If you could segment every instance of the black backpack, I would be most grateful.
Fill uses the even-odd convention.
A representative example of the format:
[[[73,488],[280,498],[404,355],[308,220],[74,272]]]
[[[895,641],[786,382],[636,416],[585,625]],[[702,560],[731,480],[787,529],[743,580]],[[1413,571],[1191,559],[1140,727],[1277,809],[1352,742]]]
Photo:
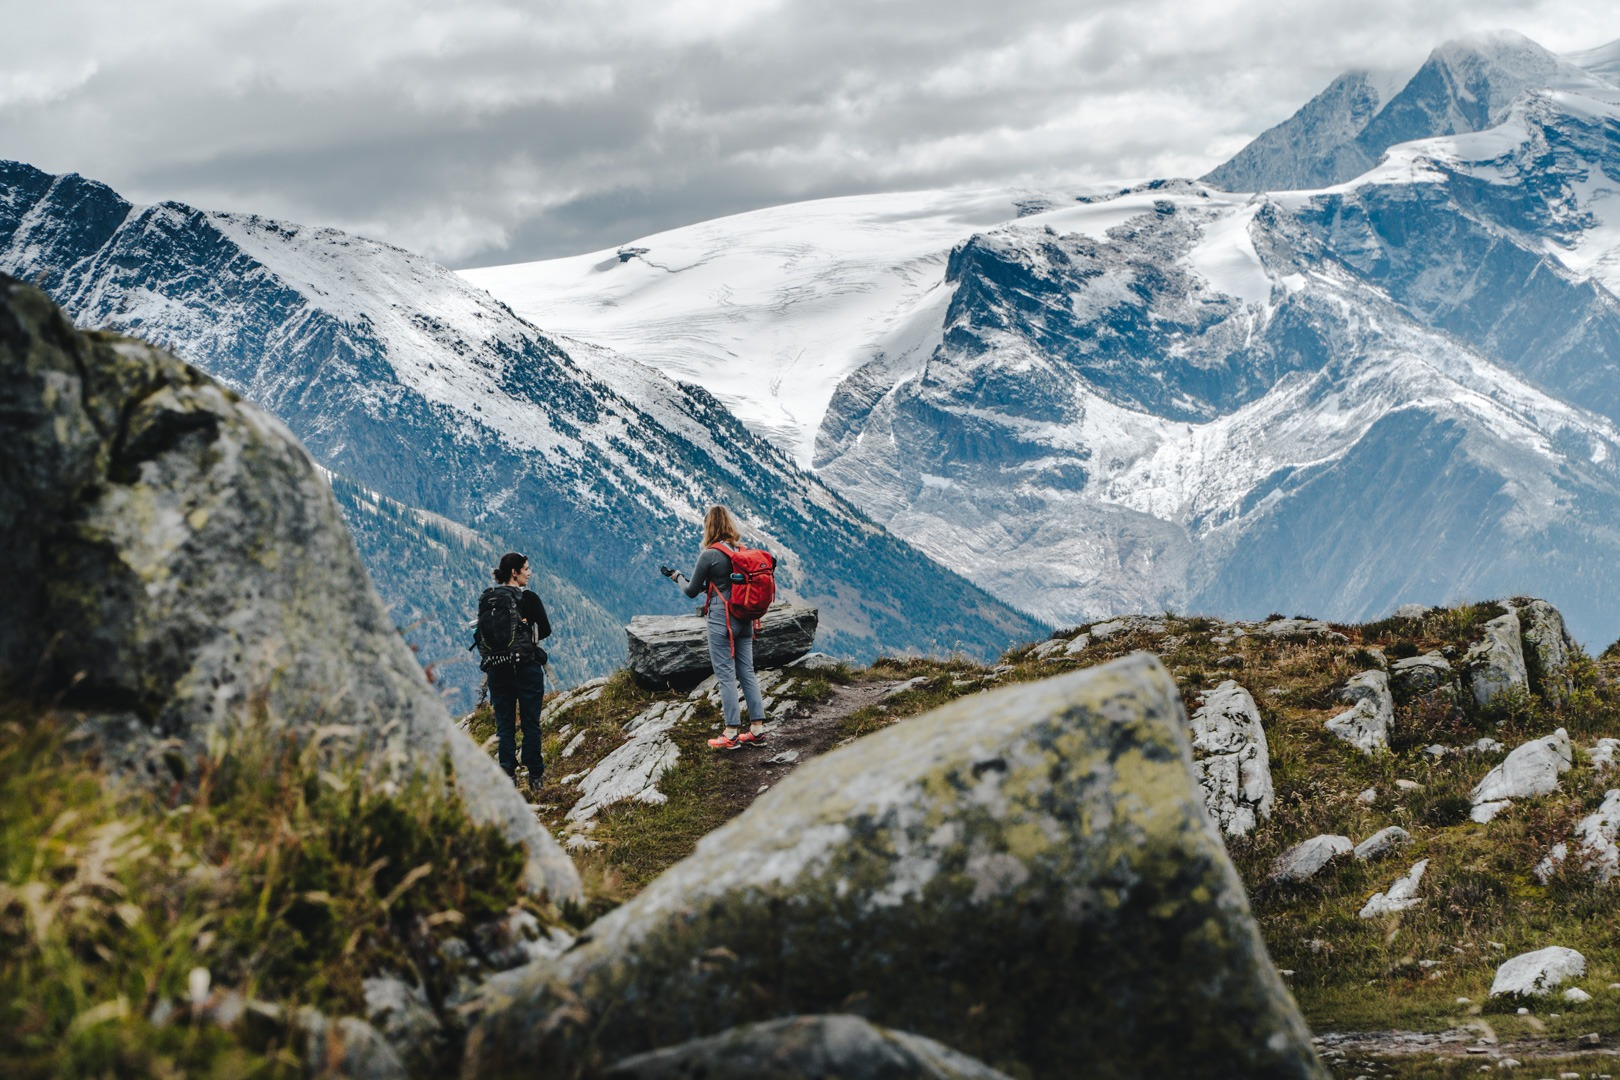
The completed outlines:
[[[486,671],[495,666],[512,665],[531,657],[533,648],[519,611],[520,591],[512,586],[497,585],[484,590],[479,599],[477,625],[472,648],[476,648],[480,656],[480,668]]]

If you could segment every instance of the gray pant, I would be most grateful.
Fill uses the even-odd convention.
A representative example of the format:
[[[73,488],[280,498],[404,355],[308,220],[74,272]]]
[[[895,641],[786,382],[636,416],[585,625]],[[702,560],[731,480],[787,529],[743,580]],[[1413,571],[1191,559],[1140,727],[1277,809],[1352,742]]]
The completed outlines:
[[[731,729],[740,726],[738,682],[742,687],[751,720],[764,720],[764,707],[753,663],[752,622],[732,620],[728,638],[727,617],[722,603],[717,599],[710,607],[707,625],[709,656],[720,688],[722,709],[726,726]]]

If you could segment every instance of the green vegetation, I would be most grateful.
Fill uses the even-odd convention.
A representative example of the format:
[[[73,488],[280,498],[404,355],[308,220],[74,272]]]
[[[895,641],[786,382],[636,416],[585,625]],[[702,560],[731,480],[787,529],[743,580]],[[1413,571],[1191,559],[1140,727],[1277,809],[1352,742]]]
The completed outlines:
[[[418,981],[441,1003],[455,972],[437,956],[440,941],[505,912],[516,901],[523,856],[492,827],[473,825],[442,783],[419,774],[394,787],[367,783],[337,730],[317,745],[295,746],[265,717],[196,762],[190,783],[175,783],[165,798],[110,787],[66,719],[11,706],[0,719],[0,1054],[19,1077],[118,1075],[282,1076],[303,1073],[283,1017],[302,1004],[333,1014],[364,1014],[362,979],[387,970]],[[232,991],[256,1005],[229,1029],[200,1021]],[[191,1010],[193,969],[209,972],[208,1002]]]

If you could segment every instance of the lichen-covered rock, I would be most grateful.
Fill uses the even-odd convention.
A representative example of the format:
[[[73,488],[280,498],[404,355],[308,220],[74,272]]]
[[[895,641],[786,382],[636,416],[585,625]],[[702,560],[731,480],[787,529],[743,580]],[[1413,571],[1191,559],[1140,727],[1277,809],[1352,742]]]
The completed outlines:
[[[1558,609],[1543,599],[1515,600],[1521,627],[1526,662],[1538,690],[1547,700],[1560,701],[1567,697],[1574,689],[1571,664],[1578,647],[1568,630]]]
[[[1392,691],[1406,697],[1413,697],[1430,692],[1449,682],[1452,676],[1451,664],[1440,651],[1434,651],[1420,655],[1397,660],[1391,665],[1389,678]]]
[[[707,644],[706,619],[697,615],[675,616],[635,616],[627,627],[628,655],[627,665],[642,685],[657,689],[671,687],[688,690],[712,673]],[[754,640],[755,669],[780,668],[808,654],[813,645],[818,622],[818,608],[782,603],[773,606],[762,619]]]
[[[1353,849],[1353,856],[1360,861],[1366,861],[1380,857],[1395,850],[1411,841],[1410,833],[1398,826],[1389,826],[1373,834]]]
[[[1257,705],[1248,691],[1230,679],[1202,695],[1202,702],[1191,718],[1193,754],[1207,809],[1225,834],[1233,836],[1247,835],[1261,819],[1270,818],[1275,796],[1269,765],[1269,752]]]
[[[1597,810],[1577,823],[1574,830],[1574,855],[1579,865],[1590,871],[1597,881],[1606,885],[1620,874],[1620,846],[1616,843],[1620,835],[1620,788],[1607,791],[1603,802]],[[1545,884],[1571,855],[1570,844],[1558,841],[1535,869],[1534,874]]]
[[[173,356],[129,338],[76,331],[41,292],[0,275],[0,511],[0,561],[8,570],[7,601],[0,622],[0,685],[55,700],[84,719],[114,769],[168,783],[249,712],[256,696],[295,734],[337,739],[384,780],[414,768],[437,774],[446,755],[454,767],[457,787],[474,820],[496,823],[531,855],[526,885],[561,898],[581,895],[576,869],[497,768],[454,724],[377,597],[323,476],[284,425]]]
[[[856,1001],[874,1023],[926,1035],[1011,1074],[1055,1076],[1295,1077],[1323,1075],[1298,1012],[1267,957],[1242,889],[1196,785],[1177,686],[1155,657],[1139,654],[1097,668],[962,699],[803,765],[632,900],[597,922],[557,961],[498,976],[485,987],[465,1066],[468,1075],[534,1073],[574,1078],[621,1058],[771,1018],[836,1011]]]
[[[607,1080],[823,1080],[832,1076],[844,1080],[1009,1080],[1006,1075],[933,1040],[909,1033],[881,1028],[860,1017],[844,1015],[798,1017],[746,1025],[715,1036],[621,1060],[606,1071]]]
[[[1353,845],[1347,836],[1324,834],[1304,840],[1290,848],[1276,859],[1269,877],[1275,881],[1303,881],[1311,878],[1335,858],[1353,851]]]
[[[1394,710],[1388,676],[1384,671],[1370,670],[1354,676],[1340,694],[1341,700],[1353,702],[1352,708],[1328,720],[1325,726],[1332,733],[1368,755],[1389,748],[1389,730],[1393,722]]]
[[[1528,741],[1514,750],[1498,765],[1489,772],[1471,792],[1472,820],[1486,824],[1515,800],[1548,794],[1559,789],[1559,775],[1572,768],[1573,752],[1566,730],[1560,727],[1552,735]]]
[[[1582,977],[1586,971],[1585,957],[1575,949],[1553,946],[1516,956],[1503,963],[1496,972],[1490,992],[1491,996],[1510,994],[1530,996],[1544,996],[1569,979]]]
[[[1521,637],[1521,625],[1517,612],[1511,610],[1487,622],[1484,627],[1482,639],[1468,650],[1464,665],[1469,675],[1469,684],[1476,704],[1484,706],[1503,694],[1515,690],[1528,691],[1529,684]]]
[[[1429,859],[1423,859],[1412,866],[1408,873],[1394,882],[1387,893],[1381,892],[1370,898],[1358,914],[1363,920],[1407,910],[1421,903],[1421,899],[1417,894],[1418,887],[1429,863]]]

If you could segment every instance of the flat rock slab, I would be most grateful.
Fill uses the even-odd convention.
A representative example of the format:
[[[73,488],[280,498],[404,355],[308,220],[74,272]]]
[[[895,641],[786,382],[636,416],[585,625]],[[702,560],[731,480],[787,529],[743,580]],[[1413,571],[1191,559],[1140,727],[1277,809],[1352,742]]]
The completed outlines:
[[[1011,1075],[1035,1076],[1324,1077],[1305,1025],[1269,959],[1238,879],[1196,784],[1178,687],[1155,657],[1138,654],[1096,668],[965,698],[866,737],[797,768],[632,900],[596,922],[559,959],[497,976],[485,985],[463,1065],[465,1074],[584,1077],[621,1059],[767,1020],[835,1012],[856,1000],[873,1023],[929,1037]]]
[[[607,1080],[824,1080],[833,1076],[843,1080],[1011,1080],[1006,1075],[933,1040],[913,1034],[881,1028],[858,1016],[833,1015],[800,1017],[747,1025],[712,1037],[622,1060],[606,1070]]]
[[[1419,885],[1429,863],[1427,858],[1413,865],[1407,874],[1395,881],[1387,892],[1380,892],[1371,897],[1358,914],[1361,919],[1369,919],[1410,909],[1422,902],[1418,894]]]
[[[627,627],[628,665],[643,687],[690,689],[713,673],[708,651],[706,618],[698,615],[679,616],[635,616]],[[784,604],[773,606],[762,620],[753,645],[755,670],[783,667],[811,652],[818,623],[818,609],[809,606]]]
[[[1353,845],[1349,838],[1341,835],[1323,834],[1298,843],[1283,853],[1274,863],[1270,878],[1275,881],[1303,881],[1311,878],[1335,858],[1353,851]]]

